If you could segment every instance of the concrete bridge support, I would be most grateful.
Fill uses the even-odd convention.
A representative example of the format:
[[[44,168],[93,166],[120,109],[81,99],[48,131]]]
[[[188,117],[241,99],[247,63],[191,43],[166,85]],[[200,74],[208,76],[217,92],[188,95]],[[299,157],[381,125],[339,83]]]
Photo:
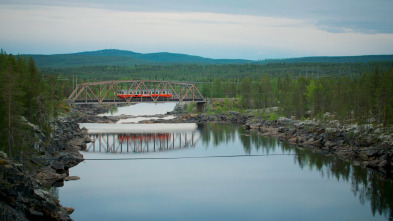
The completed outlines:
[[[196,106],[198,113],[202,113],[205,112],[206,102],[198,102],[197,101]]]

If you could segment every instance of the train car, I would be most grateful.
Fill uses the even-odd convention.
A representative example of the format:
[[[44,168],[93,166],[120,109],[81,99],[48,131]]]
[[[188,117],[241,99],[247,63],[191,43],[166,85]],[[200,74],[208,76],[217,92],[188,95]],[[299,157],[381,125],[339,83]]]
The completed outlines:
[[[118,137],[118,141],[122,143],[128,142],[132,142],[139,141],[137,142],[156,140],[154,141],[159,141],[161,142],[166,141],[171,139],[171,134],[167,133],[159,133],[157,134],[119,134]]]
[[[172,94],[167,90],[158,90],[154,91],[154,89],[150,89],[152,90],[144,90],[130,91],[129,90],[127,94],[127,90],[120,90],[117,95],[117,97],[124,99],[131,98],[158,98],[156,97],[165,98],[171,98],[172,96]]]

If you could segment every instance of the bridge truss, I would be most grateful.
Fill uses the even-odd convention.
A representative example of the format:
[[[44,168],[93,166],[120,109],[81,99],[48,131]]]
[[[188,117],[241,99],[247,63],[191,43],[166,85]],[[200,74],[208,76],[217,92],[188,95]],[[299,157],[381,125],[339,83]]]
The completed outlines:
[[[121,81],[110,81],[94,82],[79,84],[71,94],[68,99],[69,104],[84,104],[107,103],[129,103],[152,102],[156,103],[163,102],[199,102],[204,103],[205,99],[195,84],[185,83],[180,82],[160,81],[127,80]],[[161,97],[157,96],[145,97],[135,97],[131,96],[127,98],[120,98],[117,96],[121,90],[127,91],[127,94],[134,95],[141,91],[145,91],[149,94],[161,94],[164,92],[167,94],[171,94],[171,97]]]

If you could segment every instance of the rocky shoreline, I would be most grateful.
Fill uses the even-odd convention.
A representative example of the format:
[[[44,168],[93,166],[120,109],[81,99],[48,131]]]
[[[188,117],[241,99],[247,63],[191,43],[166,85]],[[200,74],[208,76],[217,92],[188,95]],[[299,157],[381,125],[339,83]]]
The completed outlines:
[[[285,117],[281,117],[276,120],[267,120],[260,116],[257,116],[250,111],[249,113],[230,112],[223,114],[213,115],[209,115],[205,113],[199,114],[182,114],[179,112],[176,118],[169,122],[216,123],[221,123],[237,125],[241,125],[247,129],[259,131],[257,132],[263,136],[275,137],[282,141],[286,141],[293,145],[306,148],[325,153],[331,153],[336,155],[342,159],[351,161],[355,163],[371,169],[376,172],[382,177],[388,179],[393,179],[393,137],[392,133],[385,131],[381,127],[377,128],[372,125],[359,125],[355,124],[345,125],[341,125],[337,120],[328,119],[323,122],[316,120],[293,120]],[[158,123],[163,121],[154,121],[150,123]]]
[[[90,141],[86,131],[79,128],[78,122],[75,114],[60,118],[55,122],[53,122],[53,132],[50,139],[45,138],[43,134],[33,125],[31,125],[35,131],[36,135],[37,141],[34,147],[36,149],[35,154],[27,157],[20,162],[16,163],[8,159],[6,153],[0,152],[0,214],[1,220],[72,220],[69,215],[75,210],[72,208],[62,207],[58,199],[54,196],[50,194],[50,188],[56,186],[62,186],[65,180],[78,179],[69,175],[69,168],[75,166],[84,160],[79,150],[86,148],[86,144]]]
[[[167,115],[172,115],[176,117],[170,120],[158,119],[153,119],[141,121],[138,123],[219,123],[239,125],[251,130],[256,130],[260,135],[265,136],[275,137],[282,141],[286,141],[293,145],[306,148],[325,153],[334,154],[343,159],[351,161],[356,164],[360,164],[375,171],[383,177],[389,179],[393,179],[393,133],[386,131],[382,128],[371,125],[359,125],[355,124],[341,125],[332,115],[326,114],[323,120],[295,120],[283,117],[273,120],[268,120],[250,110],[242,113],[231,111],[223,114],[191,113],[185,113],[185,105],[177,105],[173,111],[167,113]],[[92,112],[96,114],[86,114],[79,118],[80,122],[114,123],[121,119],[132,117],[133,116],[101,117],[96,117],[97,112],[103,113],[109,109],[102,108]],[[160,115],[155,117],[165,117]]]

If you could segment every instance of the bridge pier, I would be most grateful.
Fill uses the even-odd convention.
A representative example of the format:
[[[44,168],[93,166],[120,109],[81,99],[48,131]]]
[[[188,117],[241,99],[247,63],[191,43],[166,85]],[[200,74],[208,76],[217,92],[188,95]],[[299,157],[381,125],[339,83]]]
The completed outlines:
[[[202,113],[205,112],[205,106],[206,102],[198,102],[197,101],[196,106],[198,113]]]

